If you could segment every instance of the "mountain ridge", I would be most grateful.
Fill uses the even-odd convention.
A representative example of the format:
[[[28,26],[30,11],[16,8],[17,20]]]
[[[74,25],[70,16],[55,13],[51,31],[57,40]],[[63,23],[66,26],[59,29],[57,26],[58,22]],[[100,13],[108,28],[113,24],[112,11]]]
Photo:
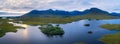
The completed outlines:
[[[83,11],[70,11],[58,10],[54,10],[50,9],[46,10],[33,10],[23,15],[25,17],[42,17],[45,16],[43,17],[56,16],[71,16],[84,15],[88,14],[95,15],[111,15],[115,16],[113,14],[106,11],[102,10],[98,8],[89,8],[91,9],[87,9]],[[120,15],[116,15],[116,16],[120,16]]]
[[[92,9],[87,9],[87,10],[80,12],[82,11],[71,11],[71,12],[59,10],[53,10],[51,9],[42,11],[44,10],[41,11],[35,10],[34,10],[24,15],[19,18],[15,19],[21,21],[22,21],[26,24],[41,24],[54,23],[69,23],[74,21],[83,20],[81,19],[95,20],[93,19],[97,20],[110,19],[119,19],[120,17],[120,16],[115,16],[110,14],[112,13],[109,13],[100,9],[96,8],[90,8]]]

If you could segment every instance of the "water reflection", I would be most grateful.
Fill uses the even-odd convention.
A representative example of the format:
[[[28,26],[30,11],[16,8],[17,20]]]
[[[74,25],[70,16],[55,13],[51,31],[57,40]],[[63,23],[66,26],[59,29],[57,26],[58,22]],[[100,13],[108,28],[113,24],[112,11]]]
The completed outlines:
[[[62,35],[45,35],[49,38],[62,38],[64,36]]]
[[[27,28],[22,31],[24,39],[27,39],[28,37],[28,29]]]
[[[21,24],[21,27],[25,27],[25,28],[29,26],[25,24]]]

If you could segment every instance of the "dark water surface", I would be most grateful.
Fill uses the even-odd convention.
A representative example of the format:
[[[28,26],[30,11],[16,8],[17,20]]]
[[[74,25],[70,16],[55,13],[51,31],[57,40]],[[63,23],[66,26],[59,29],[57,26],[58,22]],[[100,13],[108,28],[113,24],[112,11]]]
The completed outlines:
[[[101,28],[99,26],[103,24],[120,24],[120,19],[115,19],[111,20],[90,20],[92,21],[86,20],[82,20],[70,23],[64,24],[60,24],[60,27],[64,29],[65,33],[63,36],[57,36],[49,37],[44,34],[40,31],[41,30],[37,28],[40,26],[31,26],[22,24],[18,24],[14,23],[14,25],[17,25],[22,26],[27,28],[25,29],[17,29],[19,30],[15,33],[11,32],[6,33],[6,35],[4,35],[4,36],[0,38],[0,44],[74,44],[80,42],[84,42],[86,44],[104,44],[100,41],[99,40],[100,38],[107,34],[112,34],[118,32],[116,31],[112,31]],[[88,27],[83,25],[85,24],[90,24],[90,26]],[[90,31],[93,33],[88,33]],[[55,25],[54,23],[53,25]]]

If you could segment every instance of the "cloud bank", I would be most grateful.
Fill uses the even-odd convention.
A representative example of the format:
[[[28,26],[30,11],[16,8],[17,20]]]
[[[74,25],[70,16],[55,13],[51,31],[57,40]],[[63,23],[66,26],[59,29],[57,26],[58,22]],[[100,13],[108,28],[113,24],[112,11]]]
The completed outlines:
[[[82,11],[86,9],[88,9],[94,7],[99,8],[106,11],[111,12],[120,12],[120,6],[119,8],[120,4],[120,2],[119,4],[120,0],[0,0],[0,11],[4,12],[19,13],[25,13],[30,11],[34,9],[44,10],[45,9],[56,9],[70,11],[77,10]]]

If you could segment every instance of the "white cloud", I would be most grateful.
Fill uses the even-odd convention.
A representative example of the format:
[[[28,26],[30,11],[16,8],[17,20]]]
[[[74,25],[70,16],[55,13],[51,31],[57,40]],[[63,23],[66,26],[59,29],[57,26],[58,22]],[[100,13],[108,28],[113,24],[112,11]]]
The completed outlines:
[[[89,8],[96,7],[106,11],[113,12],[119,12],[120,10],[115,10],[118,9],[120,9],[119,7],[120,5],[119,1],[120,3],[120,0],[0,0],[0,6],[1,4],[0,9],[0,11],[11,12],[24,13],[30,11],[34,9],[41,9],[39,10],[44,9],[58,9],[71,11],[72,10],[80,10],[81,11]]]

